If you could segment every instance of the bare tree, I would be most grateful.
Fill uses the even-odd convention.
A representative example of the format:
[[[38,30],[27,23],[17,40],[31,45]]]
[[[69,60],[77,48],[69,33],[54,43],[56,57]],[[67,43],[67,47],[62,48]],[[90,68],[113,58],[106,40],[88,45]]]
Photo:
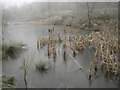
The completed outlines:
[[[88,27],[91,28],[92,24],[91,19],[92,21],[94,7],[95,3],[94,2],[91,7],[90,5],[91,4],[87,2],[87,6],[88,14]]]

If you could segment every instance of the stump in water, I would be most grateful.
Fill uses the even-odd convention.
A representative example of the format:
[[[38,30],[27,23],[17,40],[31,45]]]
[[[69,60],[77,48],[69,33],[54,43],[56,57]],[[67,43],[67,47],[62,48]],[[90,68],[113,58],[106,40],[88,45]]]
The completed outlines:
[[[61,44],[62,42],[62,38],[60,34],[58,34],[58,39]]]
[[[64,50],[63,57],[66,62],[66,52]]]
[[[92,79],[93,71],[92,66],[90,66],[88,73],[89,71],[89,79]]]
[[[48,59],[50,56],[50,44],[48,42],[48,49],[47,47],[48,55]]]
[[[73,57],[77,56],[76,55],[75,51],[73,51]]]
[[[65,42],[63,45],[63,57],[65,61],[66,59],[66,54],[67,44]]]
[[[39,51],[39,39],[38,37],[37,44],[37,48]]]
[[[56,49],[54,47],[52,50],[54,62],[56,59],[56,54],[57,56],[56,52]]]

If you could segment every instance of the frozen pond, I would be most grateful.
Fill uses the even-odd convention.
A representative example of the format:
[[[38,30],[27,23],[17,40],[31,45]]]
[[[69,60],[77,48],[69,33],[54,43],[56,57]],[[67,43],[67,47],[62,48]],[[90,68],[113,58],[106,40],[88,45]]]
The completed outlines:
[[[42,59],[47,59],[45,60],[53,61],[52,58],[49,59],[48,60],[46,47],[44,47],[38,51],[36,42],[37,42],[38,37],[48,36],[48,29],[54,27],[55,32],[54,33],[56,36],[59,32],[60,33],[63,35],[71,35],[75,34],[77,35],[81,34],[81,35],[90,33],[90,31],[78,30],[78,32],[76,33],[63,33],[64,26],[44,25],[31,25],[28,24],[24,25],[9,25],[8,27],[4,27],[3,30],[3,42],[6,43],[7,43],[13,40],[14,41],[25,43],[27,46],[27,50],[20,55],[19,57],[15,58],[9,58],[5,60],[3,60],[2,65],[2,72],[10,76],[15,76],[16,82],[16,87],[21,87],[19,88],[25,87],[23,76],[23,71],[21,68],[22,57],[27,54],[30,56],[35,55],[34,60],[31,65],[27,78],[28,83],[28,87],[43,88],[57,88],[61,87],[68,88],[66,87],[81,88],[115,88],[116,86],[109,76],[107,77],[106,75],[102,74],[94,80],[90,82],[88,78],[88,69],[93,58],[94,52],[94,50],[88,48],[79,53],[75,58],[80,64],[83,68],[83,71],[79,71],[78,68],[70,56],[68,54],[66,61],[63,60],[62,50],[61,48],[61,44],[59,44],[55,47],[59,47],[57,49],[57,57],[55,62],[51,63],[51,65],[50,69],[45,72],[41,73],[40,71],[36,70],[35,65],[36,62]]]

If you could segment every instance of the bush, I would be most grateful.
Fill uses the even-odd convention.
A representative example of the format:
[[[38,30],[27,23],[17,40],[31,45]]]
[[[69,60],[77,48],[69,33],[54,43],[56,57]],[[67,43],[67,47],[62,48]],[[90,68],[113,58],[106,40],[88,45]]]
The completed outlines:
[[[2,87],[5,88],[14,88],[15,86],[15,78],[13,77],[8,77],[7,75],[3,75],[2,78]]]
[[[9,56],[14,55],[20,51],[21,49],[22,51],[22,47],[26,45],[25,44],[14,42],[9,43],[11,44],[2,44],[2,57],[5,58]]]
[[[40,70],[41,71],[47,70],[47,66],[46,68],[47,64],[47,61],[42,61],[44,60],[40,61],[40,62],[36,64],[36,69]]]

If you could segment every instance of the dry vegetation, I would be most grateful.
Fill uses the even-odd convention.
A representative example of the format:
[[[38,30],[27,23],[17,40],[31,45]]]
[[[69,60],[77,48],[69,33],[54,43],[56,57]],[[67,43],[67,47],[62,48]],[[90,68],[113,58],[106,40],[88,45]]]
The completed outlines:
[[[69,54],[68,50],[70,50],[73,55],[74,56],[80,52],[82,50],[86,49],[86,47],[92,48],[96,50],[95,51],[94,57],[91,63],[89,70],[89,75],[88,73],[90,80],[93,77],[102,69],[106,72],[113,74],[113,76],[119,76],[119,71],[118,50],[118,44],[117,31],[118,31],[116,27],[111,27],[110,25],[116,24],[114,20],[112,19],[108,19],[104,20],[98,20],[97,22],[97,26],[98,24],[100,29],[101,30],[93,32],[88,35],[69,35],[68,37],[58,34],[58,36],[54,35],[54,31],[52,29],[50,33],[50,30],[48,30],[49,36],[46,38],[42,38],[36,42],[38,47],[40,43],[41,48],[42,47],[46,45],[48,46],[48,56],[54,55],[53,56],[54,59],[57,55],[56,50],[56,43],[57,45],[59,41],[62,45],[63,52],[64,58]],[[72,30],[70,31],[64,28],[63,31],[64,32],[71,32]]]

